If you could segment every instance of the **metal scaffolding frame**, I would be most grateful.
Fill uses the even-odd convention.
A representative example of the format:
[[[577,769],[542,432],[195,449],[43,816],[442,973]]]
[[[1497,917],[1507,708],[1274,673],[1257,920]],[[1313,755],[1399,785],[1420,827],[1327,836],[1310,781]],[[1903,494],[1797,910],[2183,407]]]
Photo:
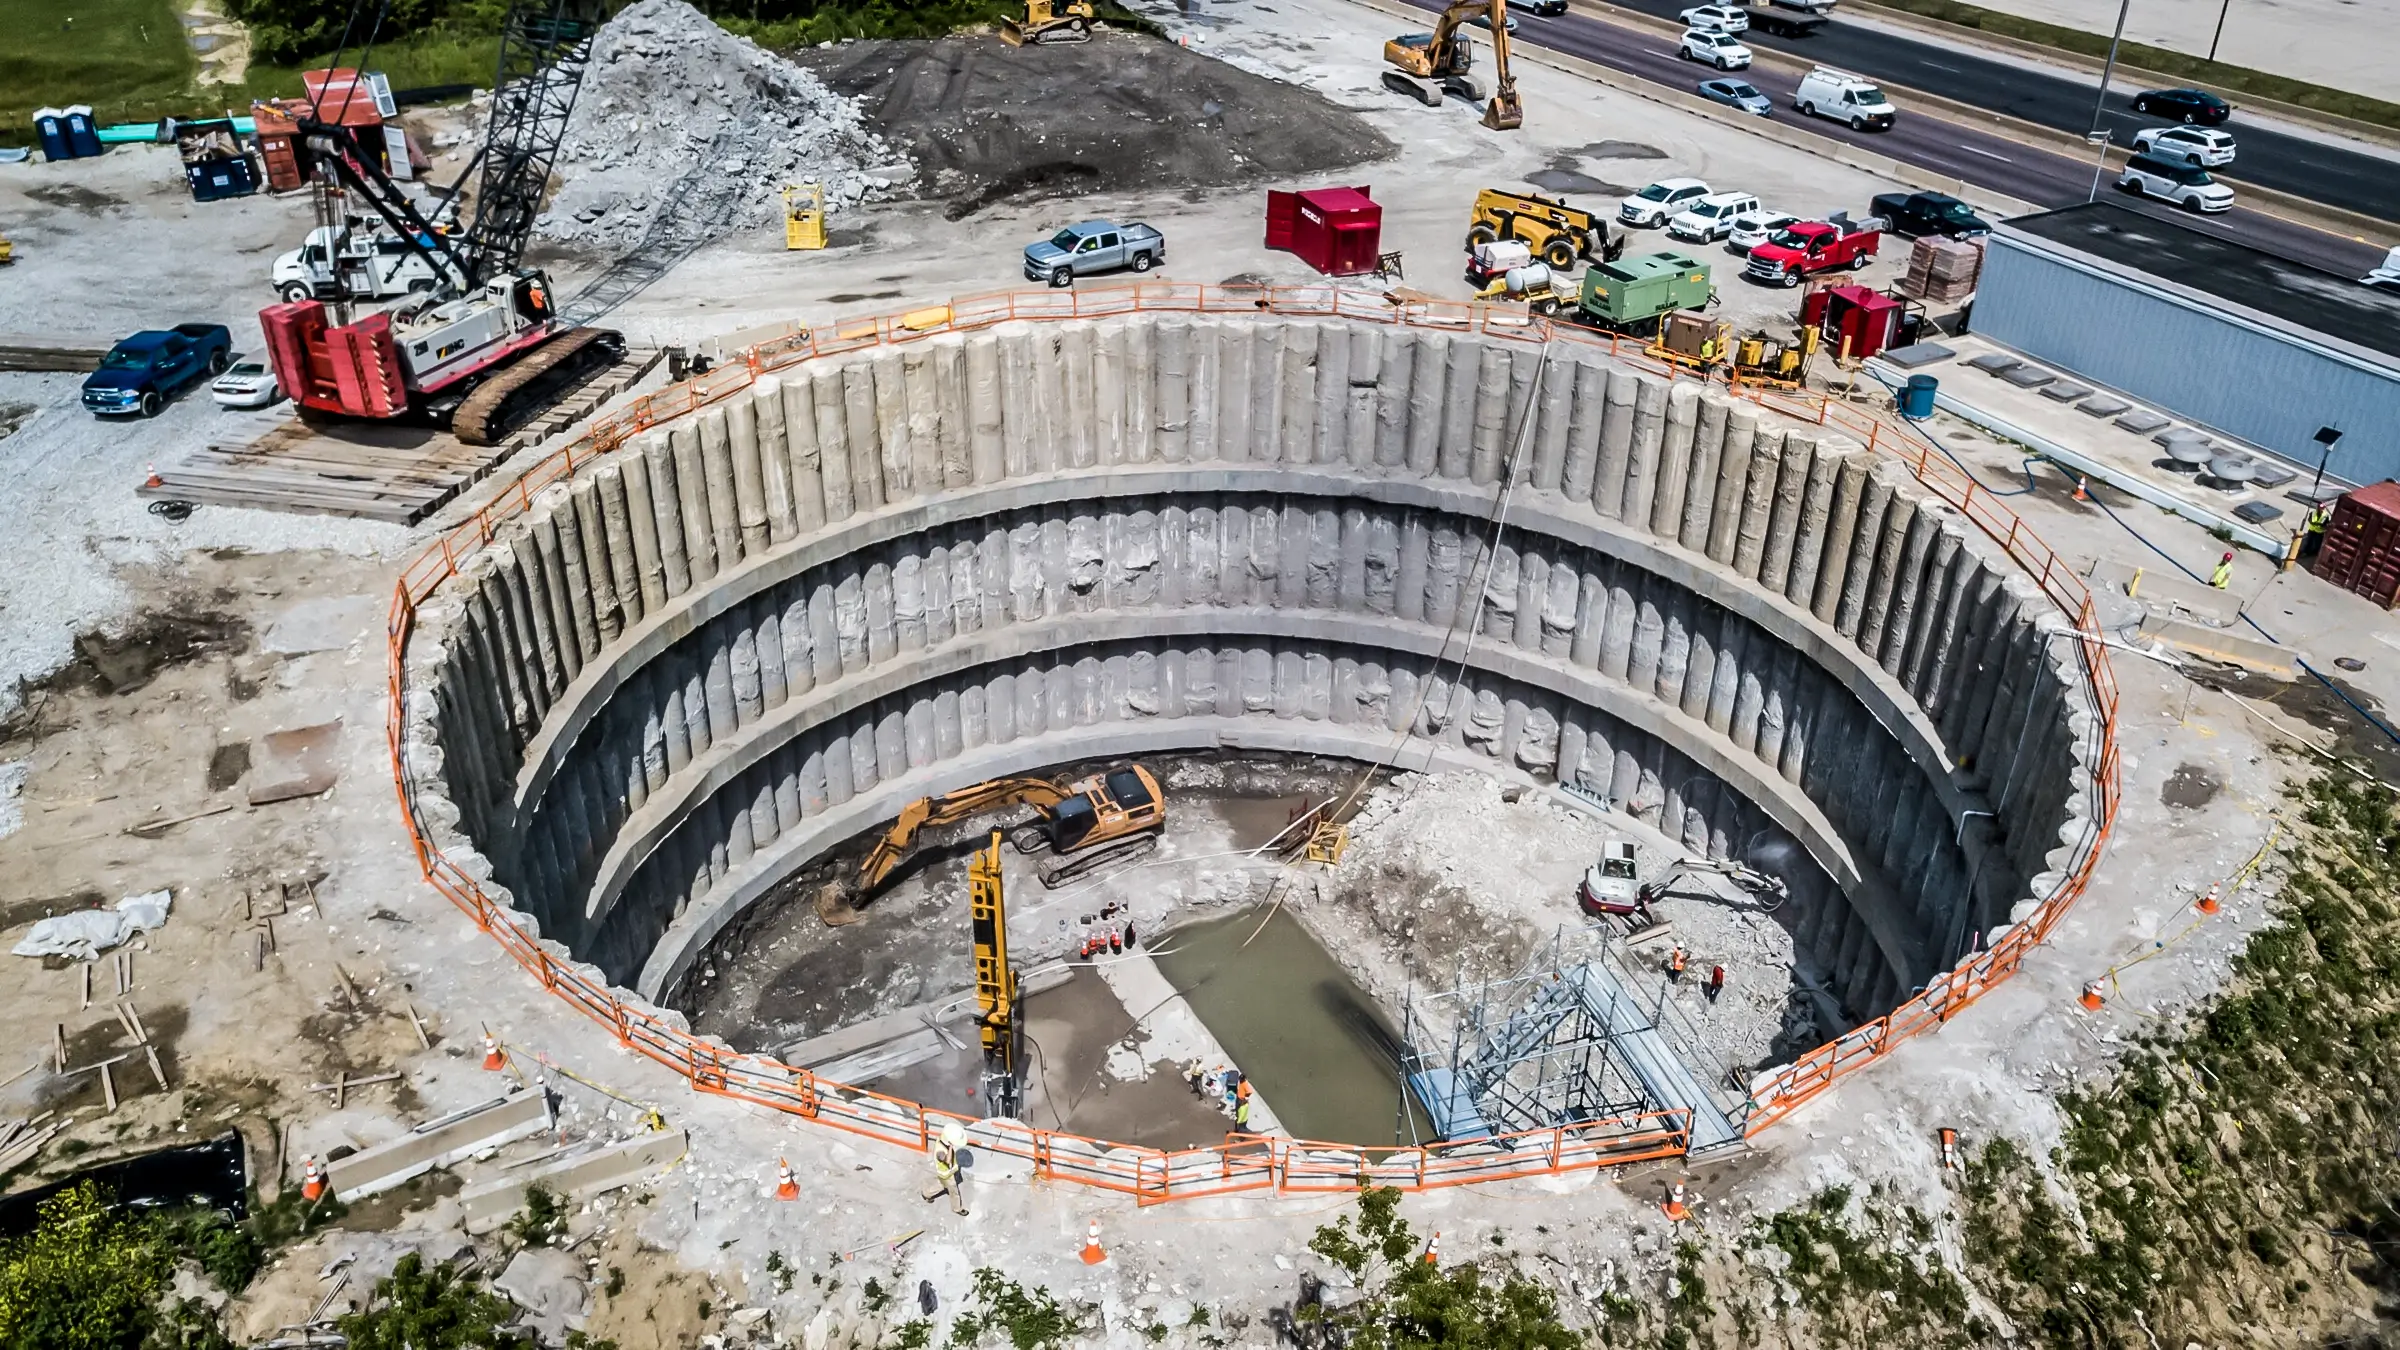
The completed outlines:
[[[1656,998],[1641,996],[1638,976],[1601,928],[1577,933],[1573,956],[1563,929],[1515,975],[1409,1001],[1403,1011],[1401,1074],[1404,1094],[1421,1104],[1439,1138],[1448,1141],[1482,1138],[1660,1110],[1689,1110],[1694,1150],[1735,1141],[1740,1134],[1727,1114],[1723,1067],[1698,1034],[1667,1001],[1663,977]]]

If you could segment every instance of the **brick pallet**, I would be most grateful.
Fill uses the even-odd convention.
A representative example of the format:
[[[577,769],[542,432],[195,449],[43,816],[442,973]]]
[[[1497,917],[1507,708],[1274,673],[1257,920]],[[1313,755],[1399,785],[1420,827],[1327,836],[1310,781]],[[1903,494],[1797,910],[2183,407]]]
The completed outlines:
[[[1983,249],[1981,241],[1959,241],[1928,236],[1917,239],[1912,248],[1906,274],[1898,288],[1905,294],[1934,304],[1962,300],[1973,293],[1979,278]]]

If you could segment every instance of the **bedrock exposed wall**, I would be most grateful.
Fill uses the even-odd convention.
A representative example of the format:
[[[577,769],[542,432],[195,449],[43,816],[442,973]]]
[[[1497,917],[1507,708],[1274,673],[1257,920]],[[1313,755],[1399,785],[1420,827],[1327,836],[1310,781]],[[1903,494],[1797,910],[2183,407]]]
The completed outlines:
[[[1896,464],[1723,395],[1624,369],[1583,344],[1520,344],[1370,324],[1170,315],[1003,326],[810,362],[630,445],[549,498],[427,613],[412,657],[426,672],[416,768],[449,795],[430,812],[551,938],[652,999],[672,989],[711,935],[792,868],[920,794],[1067,758],[1229,744],[1380,758],[1406,729],[1402,764],[1461,764],[1583,787],[1713,855],[1788,838],[1809,861],[1791,870],[1801,950],[1856,1015],[1879,1012],[2038,892],[2081,827],[2078,762],[2088,722],[2049,643],[2064,622]]]

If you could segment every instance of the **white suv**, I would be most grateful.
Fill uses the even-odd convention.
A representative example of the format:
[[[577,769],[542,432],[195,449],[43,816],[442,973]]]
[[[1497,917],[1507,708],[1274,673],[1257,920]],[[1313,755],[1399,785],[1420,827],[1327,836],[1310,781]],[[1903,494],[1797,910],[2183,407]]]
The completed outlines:
[[[1736,252],[1745,253],[1763,243],[1785,227],[1798,223],[1799,218],[1791,214],[1773,211],[1762,207],[1741,215],[1732,222],[1727,238],[1727,245]]]
[[[2220,130],[2194,126],[2179,125],[2145,129],[2136,135],[2134,144],[2137,151],[2170,161],[2181,159],[2201,168],[2218,168],[2232,163],[2236,155],[2235,142],[2230,135]]]
[[[1737,5],[1710,4],[1682,10],[1678,16],[1687,28],[1712,29],[1738,34],[1748,30],[1750,19],[1745,9]]]
[[[1739,192],[1719,192],[1700,198],[1670,220],[1666,232],[1672,237],[1694,242],[1713,242],[1730,234],[1737,219],[1760,208],[1759,200],[1753,195]]]
[[[1854,130],[1887,129],[1896,121],[1896,108],[1875,85],[1854,75],[1822,66],[1812,69],[1801,81],[1795,92],[1794,107],[1802,113],[1848,123]]]
[[[1622,223],[1637,227],[1650,228],[1659,226],[1691,204],[1708,195],[1711,189],[1704,181],[1690,178],[1660,180],[1621,200],[1619,218]]]
[[[2216,182],[2204,169],[2146,154],[2137,154],[2130,159],[2117,181],[2119,189],[2137,196],[2151,196],[2170,201],[2189,211],[2215,213],[2229,210],[2235,200],[2232,190]]]
[[[1684,32],[1678,54],[1685,59],[1708,63],[1723,71],[1749,68],[1755,55],[1750,49],[1729,33],[1711,29],[1694,28]]]

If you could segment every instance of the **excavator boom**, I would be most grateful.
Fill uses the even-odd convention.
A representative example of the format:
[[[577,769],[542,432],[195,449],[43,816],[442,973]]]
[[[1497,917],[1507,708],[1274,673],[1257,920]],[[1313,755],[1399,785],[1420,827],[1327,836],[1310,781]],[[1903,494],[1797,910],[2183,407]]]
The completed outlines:
[[[1496,87],[1487,104],[1483,123],[1495,129],[1512,129],[1522,124],[1522,109],[1509,63],[1506,0],[1454,0],[1443,10],[1431,34],[1407,34],[1387,41],[1383,52],[1389,68],[1383,74],[1384,84],[1396,92],[1408,94],[1431,106],[1439,106],[1446,93],[1473,101],[1485,101],[1483,86],[1471,74],[1472,44],[1460,28],[1479,14],[1489,23],[1493,37]]]
[[[952,823],[998,807],[1030,803],[1048,812],[1072,793],[1049,780],[1030,777],[995,779],[947,794],[919,799],[907,805],[861,865],[859,879],[861,891],[870,891],[883,882],[910,850],[919,831],[928,826]]]
[[[1489,13],[1494,54],[1494,90],[1486,104],[1482,124],[1490,129],[1509,130],[1521,127],[1523,110],[1510,65],[1510,35],[1508,29],[1507,0],[1489,0]]]

